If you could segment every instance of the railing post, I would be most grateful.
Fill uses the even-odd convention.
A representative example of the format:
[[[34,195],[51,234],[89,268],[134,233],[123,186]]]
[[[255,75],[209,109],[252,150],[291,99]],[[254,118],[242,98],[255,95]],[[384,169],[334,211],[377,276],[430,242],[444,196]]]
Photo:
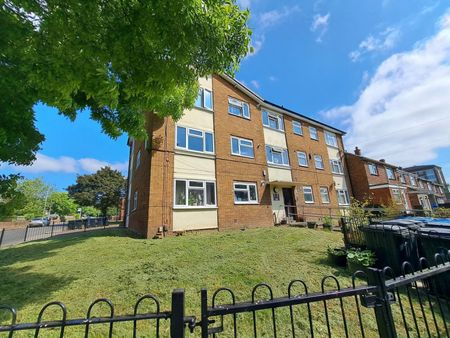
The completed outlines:
[[[54,223],[52,223],[51,234],[50,238],[51,237],[53,237],[54,231]]]
[[[0,247],[1,247],[5,231],[5,229],[3,228],[0,234]]]
[[[24,236],[24,242],[26,242],[27,235],[28,231],[29,225],[27,225],[26,230]]]
[[[397,336],[393,317],[390,304],[389,296],[386,287],[385,282],[385,278],[382,270],[377,269],[373,268],[369,268],[368,274],[369,280],[369,284],[372,285],[377,286],[377,297],[380,302],[374,309],[377,323],[378,331],[380,338],[396,338]]]
[[[175,289],[172,293],[172,302],[171,315],[170,332],[171,338],[184,338],[184,318],[185,302],[185,298],[184,289]]]
[[[207,314],[208,308],[207,289],[201,289],[201,337],[204,338],[208,338],[208,323],[209,325],[208,318],[208,312]]]

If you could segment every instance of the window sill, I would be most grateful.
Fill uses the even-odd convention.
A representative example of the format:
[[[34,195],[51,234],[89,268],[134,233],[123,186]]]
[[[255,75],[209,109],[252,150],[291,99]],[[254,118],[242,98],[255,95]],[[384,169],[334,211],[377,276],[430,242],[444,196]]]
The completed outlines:
[[[327,146],[328,147],[336,149],[339,149],[339,146],[326,144]]]
[[[242,115],[236,115],[229,112],[228,113],[228,114],[234,117],[240,118],[248,121],[251,121],[251,117],[246,117]]]
[[[334,175],[344,176],[344,173],[342,173],[332,172],[333,176]]]
[[[314,204],[316,202],[308,202],[306,201],[303,203],[308,204]]]
[[[319,142],[319,139],[317,138],[318,139],[314,138],[309,138],[312,140]]]
[[[234,205],[259,205],[259,203],[257,202],[236,202],[235,200]]]
[[[210,113],[214,113],[214,109],[211,109],[203,107],[194,106],[192,109],[196,109],[202,111]]]
[[[303,138],[304,134],[301,134],[293,132],[293,135],[300,136],[302,136]]]
[[[299,164],[299,167],[305,168],[309,168],[309,166],[307,165],[303,165]]]
[[[242,157],[242,158],[253,159],[256,157],[252,156],[248,156],[236,154],[231,153],[231,156]]]
[[[171,209],[176,210],[182,210],[186,211],[193,210],[215,210],[219,208],[216,206],[184,206],[186,207],[180,206],[175,206]]]
[[[267,163],[267,166],[273,168],[285,169],[289,169],[290,171],[291,167],[290,165],[281,165],[269,163]]]
[[[285,132],[284,130],[278,129],[273,128],[265,125],[263,125],[264,128],[274,131],[284,134]]]
[[[175,154],[179,154],[192,156],[206,158],[214,159],[216,155],[214,154],[216,153],[205,153],[189,150],[187,150],[176,148],[174,152]]]

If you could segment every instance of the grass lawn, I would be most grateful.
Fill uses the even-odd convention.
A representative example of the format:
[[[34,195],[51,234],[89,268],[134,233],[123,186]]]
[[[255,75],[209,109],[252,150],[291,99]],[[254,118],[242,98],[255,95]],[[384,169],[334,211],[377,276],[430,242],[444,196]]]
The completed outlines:
[[[186,292],[186,314],[200,316],[200,288],[207,287],[210,297],[214,290],[220,287],[228,287],[234,290],[238,301],[251,300],[251,289],[258,283],[267,282],[272,286],[275,297],[286,295],[288,283],[294,279],[302,279],[307,283],[310,292],[320,291],[322,277],[333,273],[344,287],[351,286],[351,278],[347,270],[329,266],[326,260],[327,245],[342,245],[341,233],[314,230],[282,227],[278,228],[195,234],[158,240],[146,240],[129,237],[124,230],[83,233],[26,244],[7,249],[0,250],[0,304],[8,304],[17,307],[19,322],[34,321],[41,307],[49,301],[58,300],[66,304],[69,318],[85,316],[88,306],[93,300],[103,297],[108,298],[115,304],[115,314],[132,314],[134,303],[141,296],[150,292],[159,298],[163,310],[169,310],[171,291],[176,288],[184,288]],[[316,336],[326,335],[326,328],[324,324],[323,303],[312,305]],[[291,336],[289,314],[289,309],[277,309],[277,323],[281,329],[279,336]],[[349,300],[344,305],[352,336],[361,336],[357,331],[355,302]],[[336,337],[343,333],[338,301],[330,301],[330,320],[336,324]],[[252,336],[252,316],[239,314],[238,329],[243,337]],[[373,310],[363,308],[366,336],[376,336]],[[307,319],[304,305],[295,309],[297,330],[306,330]],[[258,314],[258,329],[271,331],[270,310]],[[118,336],[130,336],[130,324],[116,324],[114,333]],[[70,336],[78,336],[83,328],[67,328],[66,333]],[[92,336],[103,336],[102,326],[92,327]],[[162,321],[162,336],[168,336],[168,322]],[[107,315],[106,308],[99,307],[95,315]],[[140,329],[149,329],[149,324],[142,323]],[[260,292],[258,297],[263,298],[268,295]],[[47,316],[47,320],[60,318]]]

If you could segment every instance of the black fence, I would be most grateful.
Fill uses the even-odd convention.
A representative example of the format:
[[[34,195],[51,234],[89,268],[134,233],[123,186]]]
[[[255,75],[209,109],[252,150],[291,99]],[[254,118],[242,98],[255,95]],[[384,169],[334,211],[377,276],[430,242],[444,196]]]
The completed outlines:
[[[238,301],[238,297],[231,289],[219,288],[210,298],[206,289],[201,290],[201,305],[198,316],[185,314],[185,295],[183,289],[175,289],[172,294],[170,311],[162,311],[158,298],[153,295],[142,296],[136,303],[132,315],[117,316],[112,302],[107,299],[98,299],[90,305],[84,318],[68,319],[66,306],[59,302],[51,302],[42,308],[35,323],[17,323],[17,313],[14,308],[0,305],[0,319],[9,314],[9,323],[0,327],[0,333],[9,333],[9,338],[17,331],[33,332],[36,338],[46,330],[63,338],[68,328],[77,327],[79,331],[75,335],[88,337],[93,327],[102,327],[102,331],[96,330],[95,336],[157,336],[185,337],[190,332],[203,337],[288,337],[376,337],[449,337],[450,315],[449,293],[450,284],[439,282],[450,273],[449,252],[444,255],[436,253],[432,267],[424,257],[420,259],[421,268],[415,272],[408,261],[403,264],[401,276],[394,277],[392,268],[366,270],[354,273],[351,286],[342,287],[337,277],[331,275],[323,278],[318,292],[311,292],[305,282],[297,279],[289,283],[283,296],[277,298],[269,284],[262,283],[255,286],[246,301]],[[50,308],[60,309],[58,319],[47,321],[42,320]],[[107,309],[107,316],[94,317],[94,308],[102,305]],[[143,311],[143,305],[146,301],[153,306],[152,310]],[[129,332],[119,331],[118,325],[127,325]],[[164,330],[159,329],[162,320],[170,325]],[[148,324],[143,332],[139,323],[144,321]]]
[[[0,248],[26,242],[48,238],[65,233],[80,231],[87,231],[93,229],[105,228],[108,227],[108,220],[104,217],[96,217],[70,221],[66,223],[55,224],[51,224],[47,226],[32,226],[28,225],[27,227],[18,229],[2,229],[0,232]]]

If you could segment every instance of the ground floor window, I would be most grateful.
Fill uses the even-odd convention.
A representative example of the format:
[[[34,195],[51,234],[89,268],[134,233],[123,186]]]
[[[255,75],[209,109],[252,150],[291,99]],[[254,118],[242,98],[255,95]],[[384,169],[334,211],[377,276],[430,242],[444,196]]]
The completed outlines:
[[[397,204],[401,204],[403,203],[402,198],[402,196],[399,189],[392,189],[393,198],[394,200]]]
[[[326,203],[326,204],[330,203],[330,201],[328,189],[327,187],[320,187],[320,192],[322,203]]]
[[[258,203],[258,200],[256,183],[235,182],[234,185],[234,198],[235,204],[254,204]]]
[[[304,186],[303,189],[305,203],[314,203],[314,198],[313,191],[311,186]]]
[[[338,204],[341,205],[348,205],[350,204],[350,200],[349,195],[347,190],[343,189],[339,189],[338,191],[337,189],[338,200]]]
[[[194,180],[184,180],[177,179],[175,182],[175,196],[174,207],[212,207],[216,206],[215,182]]]

